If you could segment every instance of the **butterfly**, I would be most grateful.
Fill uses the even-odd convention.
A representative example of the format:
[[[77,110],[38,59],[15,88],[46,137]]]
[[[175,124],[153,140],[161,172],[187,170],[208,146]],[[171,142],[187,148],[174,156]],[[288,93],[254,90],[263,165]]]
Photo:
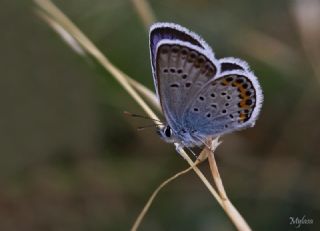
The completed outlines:
[[[165,141],[171,143],[177,143],[185,147],[201,146],[209,139],[228,133],[253,126],[260,112],[263,100],[263,94],[258,80],[245,61],[232,57],[217,59],[209,45],[199,36],[186,28],[174,23],[156,23],[151,26],[149,35],[151,63],[155,88],[166,121],[165,125],[157,131]]]

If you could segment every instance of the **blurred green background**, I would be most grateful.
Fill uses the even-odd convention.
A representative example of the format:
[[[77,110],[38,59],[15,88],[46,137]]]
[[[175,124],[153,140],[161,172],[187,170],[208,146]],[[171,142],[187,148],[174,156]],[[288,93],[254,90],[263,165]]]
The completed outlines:
[[[16,1],[4,0],[0,12],[1,35],[0,120],[0,230],[128,230],[151,193],[165,179],[188,166],[174,151],[174,147],[161,141],[153,129],[137,132],[136,127],[148,124],[148,121],[123,116],[124,110],[140,114],[144,113],[112,77],[95,66],[93,62],[84,59],[76,54],[41,20],[34,13],[34,4],[30,1]],[[151,0],[150,4],[158,21],[169,21],[181,24],[201,35],[213,48],[217,57],[234,56],[247,60],[261,82],[265,97],[261,115],[254,128],[224,136],[216,154],[222,177],[229,197],[254,230],[297,230],[296,226],[290,224],[290,217],[313,219],[314,225],[302,225],[298,230],[320,230],[320,162],[319,158],[320,142],[320,2],[316,0],[280,1],[165,0],[161,1]],[[153,90],[149,56],[147,31],[137,13],[132,1],[118,0],[60,0],[55,2],[117,67]],[[141,230],[234,230],[233,225],[199,179],[191,172],[177,180],[164,189],[156,199],[141,226]],[[207,164],[202,164],[203,171],[209,174]]]

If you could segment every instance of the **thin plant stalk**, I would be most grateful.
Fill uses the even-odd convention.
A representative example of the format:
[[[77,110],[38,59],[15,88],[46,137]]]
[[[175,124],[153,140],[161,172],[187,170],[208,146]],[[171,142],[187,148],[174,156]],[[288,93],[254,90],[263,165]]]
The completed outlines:
[[[155,17],[153,12],[150,6],[148,1],[144,0],[132,0],[132,2],[139,16],[145,27],[145,28],[149,28],[150,25],[155,21]]]
[[[220,141],[213,140],[213,141],[209,143],[212,143],[207,145],[212,149],[210,150],[206,149],[204,150],[207,150],[207,155],[210,168],[211,172],[212,175],[216,186],[220,196],[222,200],[226,200],[227,198],[226,192],[224,188],[220,174],[218,168],[214,155],[214,154],[212,147],[212,146],[214,147],[220,144],[221,143],[216,143]]]
[[[292,12],[295,20],[298,33],[300,37],[302,47],[306,57],[319,84],[320,84],[320,48],[319,44],[320,34],[319,24],[320,16],[320,5],[319,1],[315,0],[311,0],[307,1],[297,0],[292,5]]]
[[[207,155],[208,155],[207,149],[203,149],[195,162],[188,168],[177,173],[171,177],[162,182],[151,195],[142,210],[139,214],[134,223],[131,229],[131,231],[136,231],[140,225],[145,216],[149,209],[156,196],[157,196],[161,189],[162,189],[174,180],[179,177],[187,173],[194,168],[192,167],[197,165],[203,162],[207,159]],[[213,148],[216,148],[219,144],[218,142],[217,145]]]
[[[162,111],[161,107],[157,98],[155,94],[149,89],[140,83],[133,79],[128,76],[127,75],[127,79],[130,84],[142,95],[143,95],[146,100],[156,109],[160,112]]]
[[[224,187],[214,156],[214,152],[208,150],[208,160],[210,167],[212,176],[216,185],[216,186],[221,198],[223,208],[231,220],[233,220],[234,225],[236,226],[238,230],[252,230],[244,219],[231,202],[228,197],[224,188]]]
[[[47,13],[45,20],[48,21],[52,20],[59,24],[71,35],[72,35],[85,51],[95,58],[105,69],[111,73],[111,74],[119,83],[130,95],[142,108],[151,118],[159,120],[159,119],[156,115],[151,109],[139,95],[132,87],[129,83],[127,79],[125,74],[111,63],[100,51],[72,22],[49,0],[35,0],[35,2],[46,15]]]
[[[156,189],[149,198],[147,202],[142,210],[139,214],[134,223],[131,229],[131,231],[136,231],[140,225],[145,216],[149,209],[156,196],[157,196],[161,189],[168,185],[170,183],[174,180],[180,176],[185,174],[189,172],[189,171],[193,169],[191,165],[190,167],[184,170],[177,173],[171,177],[162,182]]]

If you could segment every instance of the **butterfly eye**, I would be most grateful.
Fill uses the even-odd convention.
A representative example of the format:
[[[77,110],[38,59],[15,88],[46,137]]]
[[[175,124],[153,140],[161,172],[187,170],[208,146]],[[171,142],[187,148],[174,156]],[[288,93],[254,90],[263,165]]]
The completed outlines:
[[[168,126],[167,126],[164,131],[165,136],[169,138],[171,137],[172,133],[172,131],[170,127]]]

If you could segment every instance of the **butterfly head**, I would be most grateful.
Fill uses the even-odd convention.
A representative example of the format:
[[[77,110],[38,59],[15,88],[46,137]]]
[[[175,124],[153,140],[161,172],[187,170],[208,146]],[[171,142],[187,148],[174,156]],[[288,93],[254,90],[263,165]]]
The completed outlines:
[[[169,125],[166,125],[162,127],[157,130],[157,132],[161,138],[165,141],[169,143],[172,143],[176,142],[175,136],[173,132],[173,131]]]
[[[161,128],[158,129],[157,132],[162,139],[166,142],[171,143],[178,143],[186,147],[190,147],[199,146],[203,144],[196,136],[197,131],[196,130],[190,131],[184,128],[180,128],[176,131],[172,129],[169,125],[166,125]]]

